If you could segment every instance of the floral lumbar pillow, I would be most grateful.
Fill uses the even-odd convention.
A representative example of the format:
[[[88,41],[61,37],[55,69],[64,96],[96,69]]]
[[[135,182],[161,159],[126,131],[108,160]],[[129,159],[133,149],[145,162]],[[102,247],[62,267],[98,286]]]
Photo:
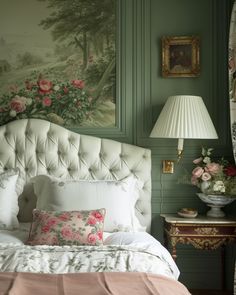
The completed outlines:
[[[33,219],[27,244],[30,245],[96,245],[103,245],[103,229],[105,213],[105,209],[101,209],[86,211],[88,210],[80,211],[47,211],[35,209],[33,211]]]

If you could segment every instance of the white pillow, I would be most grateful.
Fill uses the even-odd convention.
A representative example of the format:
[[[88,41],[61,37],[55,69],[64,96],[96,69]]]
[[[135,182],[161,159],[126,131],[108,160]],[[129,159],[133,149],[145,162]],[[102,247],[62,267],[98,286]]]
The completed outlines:
[[[104,226],[104,231],[110,232],[117,231],[137,231],[137,224],[140,224],[135,215],[135,205],[138,196],[135,190],[136,182],[137,182],[136,178],[132,175],[119,181],[99,181],[77,180],[65,180],[45,175],[40,175],[33,178],[32,181],[34,184],[34,191],[37,198],[37,203],[36,208],[42,210],[50,210],[57,211],[62,210],[66,211],[77,210],[93,210],[99,208],[106,208],[106,214]]]
[[[19,172],[16,170],[10,170],[8,171],[0,174],[0,228],[3,229],[11,229],[18,228],[19,226],[17,215],[19,210],[18,203],[18,196],[16,192],[17,179],[18,179]]]

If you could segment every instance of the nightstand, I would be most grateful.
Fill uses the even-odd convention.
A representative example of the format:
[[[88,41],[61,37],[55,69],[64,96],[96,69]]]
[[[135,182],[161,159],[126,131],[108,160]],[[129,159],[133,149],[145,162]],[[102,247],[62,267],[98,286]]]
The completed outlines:
[[[171,246],[170,253],[175,260],[177,257],[177,250],[176,248],[177,244],[190,244],[194,247],[198,249],[209,250],[213,250],[221,247],[222,251],[222,288],[226,287],[225,286],[224,270],[225,268],[225,251],[224,246],[231,242],[236,242],[236,217],[217,218],[212,218],[205,216],[198,216],[195,218],[186,218],[180,217],[176,214],[161,214],[161,216],[164,220],[164,238],[166,247]]]

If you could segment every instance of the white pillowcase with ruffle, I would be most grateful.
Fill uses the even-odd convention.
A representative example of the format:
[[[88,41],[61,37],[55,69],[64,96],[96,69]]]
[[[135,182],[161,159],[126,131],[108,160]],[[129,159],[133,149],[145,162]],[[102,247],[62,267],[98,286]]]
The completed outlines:
[[[40,175],[33,178],[32,181],[34,185],[34,191],[37,198],[37,203],[36,208],[42,210],[51,210],[58,211],[62,210],[66,211],[79,210],[94,210],[98,208],[106,208],[106,213],[104,227],[104,232],[125,231],[138,231],[143,228],[135,215],[135,205],[138,197],[137,190],[137,179],[132,175],[118,181],[113,181],[111,180],[105,181],[71,180],[66,180],[46,175]]]
[[[0,174],[0,229],[7,229],[11,230],[19,227],[19,223],[17,217],[18,212],[19,210],[18,203],[17,184],[17,183],[19,172],[18,170],[10,170]]]

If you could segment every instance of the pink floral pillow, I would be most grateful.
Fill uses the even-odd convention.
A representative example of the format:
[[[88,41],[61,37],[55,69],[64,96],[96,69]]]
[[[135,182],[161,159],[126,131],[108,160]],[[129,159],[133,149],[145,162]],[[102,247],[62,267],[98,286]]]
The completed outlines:
[[[105,212],[105,209],[92,210],[88,211],[46,211],[35,209],[33,211],[33,220],[30,231],[29,237],[27,243],[29,245],[103,245],[103,228]]]

